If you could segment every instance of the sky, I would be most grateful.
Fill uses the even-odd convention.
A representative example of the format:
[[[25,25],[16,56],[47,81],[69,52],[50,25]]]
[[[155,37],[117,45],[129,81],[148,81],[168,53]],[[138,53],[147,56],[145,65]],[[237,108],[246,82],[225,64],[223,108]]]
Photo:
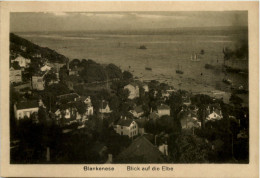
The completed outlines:
[[[76,31],[99,30],[127,30],[150,29],[172,28],[193,27],[203,27],[226,26],[247,26],[247,11],[237,11],[201,12],[193,12],[189,11],[183,12],[177,12],[32,12],[28,13],[28,12],[11,13],[10,18],[10,28],[11,32],[50,31]]]

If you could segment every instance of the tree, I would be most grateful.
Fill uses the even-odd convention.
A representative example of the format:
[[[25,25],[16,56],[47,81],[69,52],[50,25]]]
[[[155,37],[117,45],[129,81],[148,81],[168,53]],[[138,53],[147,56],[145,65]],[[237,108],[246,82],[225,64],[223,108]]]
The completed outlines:
[[[80,61],[79,59],[73,59],[69,64],[70,68],[74,68],[79,66],[81,62]]]
[[[178,92],[176,93],[174,93],[172,94],[167,102],[170,106],[171,110],[171,115],[175,118],[177,118],[177,112],[178,114],[180,110],[182,105],[182,97],[180,93]]]
[[[110,106],[111,110],[116,111],[120,110],[119,109],[120,103],[119,98],[115,95],[113,96],[112,96],[109,103],[110,103]]]
[[[84,115],[86,112],[86,105],[82,102],[77,102],[76,105],[77,110],[80,115]]]
[[[229,100],[230,102],[236,106],[241,106],[241,105],[243,101],[241,98],[234,94],[231,94],[231,96]]]
[[[133,78],[133,75],[128,71],[124,71],[123,74],[123,79],[125,80],[129,80]]]
[[[118,97],[120,98],[121,102],[126,102],[128,99],[130,92],[128,89],[120,89],[118,93]]]
[[[109,79],[120,78],[122,78],[122,72],[120,68],[113,64],[108,64],[105,68],[106,71]]]
[[[57,79],[57,77],[55,73],[51,71],[52,72],[47,73],[44,77],[45,82],[45,86],[48,86],[51,81],[56,81]]]

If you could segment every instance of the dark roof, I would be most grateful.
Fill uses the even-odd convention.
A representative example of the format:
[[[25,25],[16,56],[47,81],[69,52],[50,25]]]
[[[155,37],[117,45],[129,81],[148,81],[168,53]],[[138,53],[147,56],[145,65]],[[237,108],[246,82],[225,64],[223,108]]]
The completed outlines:
[[[59,101],[63,100],[74,101],[75,99],[76,98],[81,97],[76,93],[68,93],[70,94],[66,94],[57,96],[57,98]]]
[[[22,109],[35,108],[39,107],[38,101],[36,100],[33,100],[29,101],[23,101],[16,104],[16,108],[18,109]]]
[[[125,119],[124,118],[120,119],[117,123],[117,125],[125,126],[129,127],[134,120],[132,119],[127,118]]]
[[[157,106],[158,111],[160,109],[161,110],[166,109],[170,109],[170,107],[164,104],[160,105],[158,108]]]
[[[115,158],[115,162],[122,163],[161,163],[166,162],[162,154],[158,149],[157,147],[156,147],[148,140],[143,136],[140,136],[133,141],[131,145],[122,152]]]
[[[133,109],[137,112],[135,113],[140,113],[144,112],[142,106],[143,105],[138,105],[140,106],[137,106]]]
[[[147,118],[143,118],[135,120],[138,126],[138,128],[144,128],[144,126],[147,120],[145,119]]]
[[[18,64],[17,66],[12,64],[11,64],[10,68],[13,68],[15,70],[21,70],[21,68]]]

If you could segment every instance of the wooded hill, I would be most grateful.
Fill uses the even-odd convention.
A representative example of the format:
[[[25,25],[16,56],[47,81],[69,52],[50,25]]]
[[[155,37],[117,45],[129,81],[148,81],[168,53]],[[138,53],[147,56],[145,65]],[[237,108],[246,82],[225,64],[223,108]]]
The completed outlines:
[[[31,60],[35,59],[35,54],[40,54],[42,59],[43,58],[48,59],[49,62],[64,63],[69,59],[53,50],[46,47],[41,47],[31,42],[12,33],[10,33],[10,52],[11,56],[14,55],[18,55],[18,54],[26,58],[33,59]],[[20,47],[24,47],[27,49],[25,50],[24,50]]]

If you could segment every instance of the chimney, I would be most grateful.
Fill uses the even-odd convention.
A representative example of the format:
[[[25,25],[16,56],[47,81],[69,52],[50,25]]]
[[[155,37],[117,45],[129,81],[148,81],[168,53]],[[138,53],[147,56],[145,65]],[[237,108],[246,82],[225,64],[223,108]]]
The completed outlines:
[[[51,161],[50,160],[50,149],[51,148],[47,147],[46,158],[47,162]]]

